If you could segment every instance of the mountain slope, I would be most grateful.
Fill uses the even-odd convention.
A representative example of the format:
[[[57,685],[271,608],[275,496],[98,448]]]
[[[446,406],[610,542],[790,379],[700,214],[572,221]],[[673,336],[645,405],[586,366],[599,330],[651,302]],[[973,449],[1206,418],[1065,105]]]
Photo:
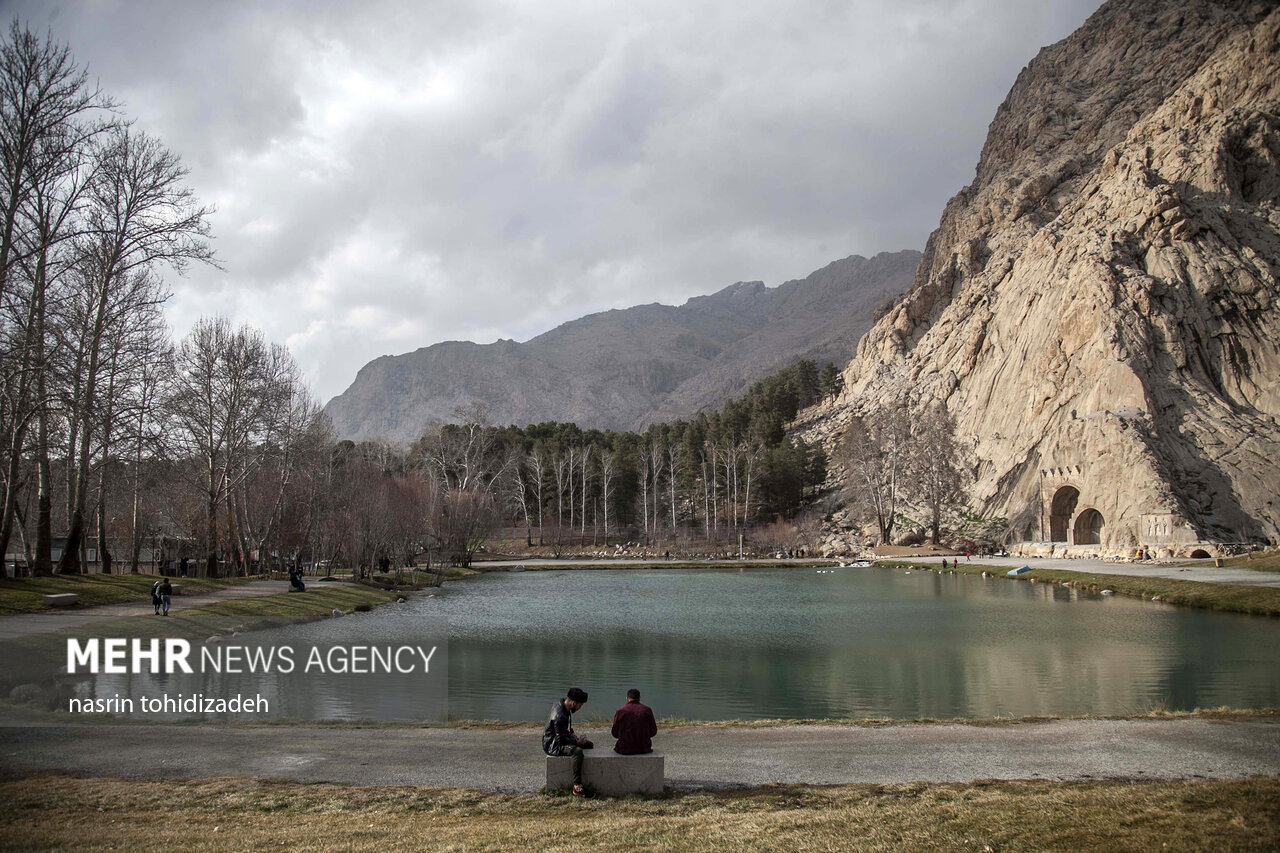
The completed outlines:
[[[831,441],[851,413],[908,401],[945,400],[962,433],[975,437],[980,464],[973,499],[989,515],[1008,516],[1019,538],[1083,550],[1122,551],[1141,544],[1168,553],[1186,553],[1197,541],[1236,542],[1280,538],[1280,308],[1280,13],[1275,4],[1112,0],[1071,37],[1045,50],[1022,72],[992,123],[974,182],[950,201],[928,244],[910,293],[866,335],[846,373],[846,396],[809,428]]]
[[[401,355],[378,358],[361,369],[351,386],[325,407],[341,437],[356,439],[380,437],[399,442],[413,440],[432,420],[448,420],[458,407],[482,402],[493,422],[525,424],[550,420],[573,421],[584,427],[623,429],[690,414],[739,394],[754,381],[800,358],[843,363],[851,356],[859,335],[870,326],[874,308],[903,293],[919,260],[919,252],[905,251],[839,260],[803,279],[769,288],[759,282],[739,283],[676,307],[654,304],[593,314],[562,325],[524,343],[503,341],[485,345],[450,341]]]

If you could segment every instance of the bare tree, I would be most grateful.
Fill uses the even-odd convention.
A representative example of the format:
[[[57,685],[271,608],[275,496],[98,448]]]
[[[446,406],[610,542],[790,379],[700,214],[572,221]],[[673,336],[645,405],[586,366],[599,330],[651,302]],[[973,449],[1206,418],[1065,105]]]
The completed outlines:
[[[682,462],[679,445],[673,443],[666,448],[666,462],[670,502],[671,518],[673,535],[678,528],[677,517],[678,504],[676,490],[679,476],[682,471]]]
[[[491,496],[507,462],[504,450],[499,444],[496,432],[487,422],[487,415],[482,405],[476,404],[455,410],[456,423],[432,426],[415,444],[410,454],[437,479],[445,491],[457,489]]]
[[[914,492],[929,514],[931,542],[938,545],[944,514],[957,503],[970,478],[970,472],[965,463],[971,451],[956,438],[954,421],[941,404],[927,407],[914,421],[915,448],[912,455]]]
[[[535,495],[535,502],[537,509],[537,520],[539,532],[539,545],[543,545],[543,523],[544,501],[543,492],[547,465],[545,451],[536,445],[527,457],[530,478]]]
[[[588,476],[588,461],[591,455],[591,444],[586,444],[582,449],[580,459],[580,466],[581,476],[580,480],[581,492],[581,527],[580,536],[585,542],[585,533],[589,485]]]
[[[532,514],[530,508],[533,489],[531,470],[529,458],[521,448],[511,448],[509,461],[505,467],[506,473],[504,486],[502,493],[508,506],[519,512],[524,521],[526,532],[526,545],[532,546]]]
[[[268,345],[258,330],[245,326],[235,330],[224,317],[200,320],[176,350],[173,382],[165,400],[173,425],[174,454],[199,461],[199,483],[205,504],[204,546],[206,571],[212,576],[218,573],[219,540],[218,521],[220,503],[227,503],[228,540],[238,548],[238,557],[243,560],[248,550],[243,528],[236,517],[235,490],[254,473],[264,457],[267,441],[277,433],[280,415],[295,392],[291,381],[297,377],[292,361],[283,347]]]
[[[892,534],[898,506],[908,479],[911,441],[910,424],[904,407],[895,407],[888,410],[853,418],[842,439],[838,452],[838,459],[846,468],[848,475],[845,494],[848,503],[865,517],[876,521],[881,544],[892,544]]]
[[[79,554],[84,535],[86,505],[90,475],[89,458],[95,414],[101,404],[106,354],[104,343],[113,322],[127,322],[129,308],[135,303],[150,306],[163,299],[147,272],[162,264],[181,272],[193,261],[213,262],[206,219],[211,210],[198,204],[191,190],[183,185],[187,173],[178,157],[150,136],[120,127],[94,141],[94,176],[86,190],[85,235],[79,242],[79,279],[90,295],[84,320],[84,350],[79,359],[78,398],[72,412],[76,450],[66,545],[57,569],[61,572],[79,572]]]
[[[641,448],[638,461],[638,475],[641,497],[641,506],[643,522],[643,527],[646,537],[651,537],[649,517],[649,510],[650,472],[646,449]]]
[[[261,438],[248,463],[241,463],[246,475],[241,489],[245,537],[263,561],[270,541],[277,540],[288,506],[293,478],[298,472],[300,458],[312,448],[321,411],[295,362],[282,348],[273,347],[269,358],[276,363],[267,367],[273,374],[264,390],[269,396],[263,411]]]
[[[612,449],[601,452],[600,465],[601,497],[603,509],[604,540],[607,546],[610,531],[610,505],[613,499],[616,476],[616,453]]]
[[[573,476],[569,461],[558,450],[553,460],[553,471],[556,487],[557,513],[555,543],[557,547],[557,555],[561,540],[563,525],[563,509],[568,485],[567,481]]]
[[[657,541],[660,536],[660,514],[661,478],[666,449],[663,444],[655,440],[649,445],[649,456],[647,462],[651,470],[651,480],[653,501],[651,530],[653,539]]]
[[[50,292],[58,284],[68,253],[62,248],[81,228],[79,208],[88,168],[88,143],[108,125],[89,120],[112,107],[111,102],[88,84],[86,73],[76,65],[68,49],[47,37],[42,41],[14,20],[0,49],[0,308],[0,382],[4,395],[0,410],[3,492],[0,502],[0,553],[6,553],[18,507],[18,494],[24,485],[20,472],[30,426],[35,422],[38,490],[36,546],[31,558],[37,573],[51,571],[51,473],[47,454],[51,395],[47,341]]]
[[[433,526],[442,551],[453,565],[469,566],[473,557],[496,526],[500,517],[495,503],[489,495],[480,492],[451,489],[443,494]]]
[[[77,160],[82,146],[98,129],[85,121],[94,113],[112,109],[115,105],[88,81],[87,72],[75,62],[67,46],[54,43],[49,35],[43,41],[15,20],[10,25],[8,36],[0,47],[0,301],[8,294],[10,272],[24,252],[18,245],[22,229],[21,208],[29,202],[36,187],[47,184],[51,168],[56,172],[66,167],[68,160]],[[26,252],[39,249],[40,241],[28,242]]]

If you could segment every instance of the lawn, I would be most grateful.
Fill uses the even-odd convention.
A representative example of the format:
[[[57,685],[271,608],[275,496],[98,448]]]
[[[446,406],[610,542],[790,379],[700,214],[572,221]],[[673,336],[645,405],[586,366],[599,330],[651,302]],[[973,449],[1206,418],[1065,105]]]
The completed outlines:
[[[1225,781],[1139,782],[988,781],[965,784],[852,785],[827,787],[769,786],[739,790],[678,792],[659,799],[581,800],[564,795],[498,793],[407,787],[362,787],[239,779],[142,781],[43,776],[1,783],[0,850],[234,851],[276,849],[303,851],[474,850],[618,851],[827,850],[903,851],[1138,850],[1275,850],[1280,843],[1280,779],[1270,777]]]
[[[25,612],[35,612],[52,609],[43,604],[43,595],[62,593],[76,593],[79,597],[79,604],[87,606],[131,602],[149,602],[151,588],[159,576],[146,574],[108,574],[61,575],[23,578],[0,578],[0,615]],[[246,582],[253,578],[236,577],[224,579],[194,578],[173,578],[172,582],[182,584],[185,593],[210,591]]]

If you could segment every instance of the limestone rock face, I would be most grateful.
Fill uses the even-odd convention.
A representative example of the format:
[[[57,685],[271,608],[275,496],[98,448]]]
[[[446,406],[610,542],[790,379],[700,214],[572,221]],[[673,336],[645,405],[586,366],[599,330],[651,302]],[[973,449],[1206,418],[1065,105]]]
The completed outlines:
[[[992,123],[973,184],[951,199],[921,261],[910,293],[863,338],[845,375],[846,394],[807,429],[830,439],[852,412],[907,401],[944,399],[962,434],[975,438],[980,465],[972,502],[990,516],[1007,516],[1021,538],[1115,551],[1141,545],[1177,551],[1193,541],[1240,542],[1280,538],[1280,65],[1280,11],[1270,2],[1107,2],[1076,34],[1044,50],[1024,69]]]

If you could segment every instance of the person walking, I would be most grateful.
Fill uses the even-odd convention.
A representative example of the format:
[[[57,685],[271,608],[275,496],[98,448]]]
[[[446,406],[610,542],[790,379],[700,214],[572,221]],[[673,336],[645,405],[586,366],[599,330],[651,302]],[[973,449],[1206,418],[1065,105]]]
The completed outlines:
[[[151,589],[151,597],[155,614],[159,616],[162,603],[159,590],[162,582],[161,580],[156,580]]]
[[[161,602],[162,615],[167,616],[171,608],[172,585],[166,576],[159,584],[158,591]]]

